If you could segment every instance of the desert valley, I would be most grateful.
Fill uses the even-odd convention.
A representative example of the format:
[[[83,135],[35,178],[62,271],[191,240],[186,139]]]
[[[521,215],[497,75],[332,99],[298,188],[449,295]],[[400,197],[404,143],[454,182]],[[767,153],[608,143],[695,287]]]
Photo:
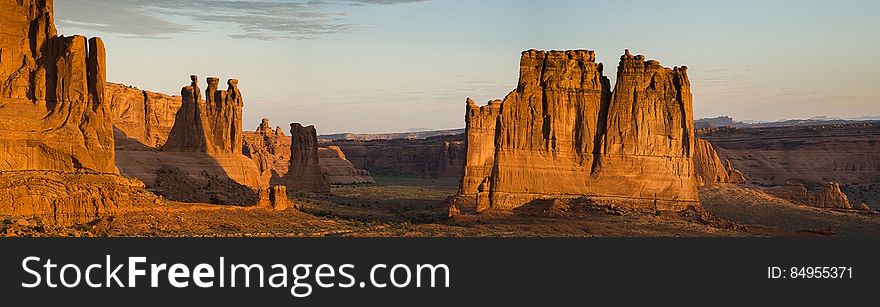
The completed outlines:
[[[508,95],[481,105],[466,97],[448,103],[460,106],[463,129],[385,134],[324,134],[306,118],[277,118],[267,113],[258,127],[243,127],[243,107],[250,102],[234,77],[180,76],[181,92],[171,95],[107,81],[106,49],[101,38],[57,35],[52,0],[1,0],[0,9],[0,236],[316,237],[321,236],[517,236],[832,236],[839,237],[880,236],[880,121],[823,119],[745,124],[726,117],[694,120],[695,99],[687,66],[671,67],[626,49],[619,59],[613,84],[593,50],[521,51],[518,80]]]

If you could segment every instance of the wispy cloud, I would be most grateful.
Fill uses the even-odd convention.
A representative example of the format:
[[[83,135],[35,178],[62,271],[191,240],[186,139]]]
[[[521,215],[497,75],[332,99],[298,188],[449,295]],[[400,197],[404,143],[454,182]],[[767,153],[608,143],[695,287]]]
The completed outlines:
[[[56,15],[61,26],[68,26],[122,34],[138,38],[166,38],[176,34],[202,31],[205,27],[204,23],[223,23],[235,25],[241,32],[227,34],[232,38],[241,39],[310,39],[323,35],[353,31],[357,27],[348,20],[347,6],[364,6],[394,5],[427,1],[425,0],[344,0],[340,1],[318,0],[153,0],[149,1],[127,0],[65,0],[56,3]]]

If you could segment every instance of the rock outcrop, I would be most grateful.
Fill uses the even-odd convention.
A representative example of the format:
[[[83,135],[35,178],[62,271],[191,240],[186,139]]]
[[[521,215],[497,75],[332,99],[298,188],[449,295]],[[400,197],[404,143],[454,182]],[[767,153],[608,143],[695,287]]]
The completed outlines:
[[[271,187],[266,187],[260,188],[259,193],[259,199],[258,206],[268,208],[272,208],[278,211],[284,211],[290,207],[290,201],[287,195],[286,188],[285,186],[273,186]]]
[[[271,129],[269,118],[264,118],[255,132],[245,132],[243,139],[244,141],[242,151],[244,155],[251,158],[256,164],[261,175],[261,181],[265,186],[274,185],[283,185],[287,182],[283,179],[287,173],[290,160],[291,149],[290,151],[291,138],[286,136],[279,126],[274,129]]]
[[[326,181],[331,184],[350,184],[375,183],[375,181],[368,171],[355,168],[353,164],[347,160],[345,155],[338,146],[323,147],[318,149],[318,160]]]
[[[716,183],[730,183],[741,184],[745,183],[745,179],[740,171],[733,169],[728,160],[727,164],[722,163],[713,145],[708,141],[699,138],[696,140],[694,160],[695,170],[697,177],[697,181],[700,186],[709,185]]]
[[[638,208],[656,210],[680,210],[699,205],[696,176],[693,163],[695,140],[692,113],[692,101],[686,67],[666,68],[656,61],[632,55],[627,51],[620,59],[616,84],[613,93],[608,79],[602,73],[602,64],[596,63],[594,51],[581,50],[561,51],[542,51],[530,50],[522,53],[519,86],[500,102],[499,110],[494,112],[496,102],[480,109],[468,101],[466,120],[468,129],[467,159],[461,192],[462,196],[476,196],[477,210],[517,208],[539,199],[587,197],[597,201],[605,201]]]
[[[316,130],[314,126],[303,127],[300,123],[291,123],[291,134],[290,159],[288,167],[288,171],[285,176],[286,186],[289,190],[323,193],[330,193],[330,187],[323,175],[318,159],[318,143]]]
[[[104,44],[100,38],[88,39],[82,36],[57,36],[53,21],[53,2],[45,0],[0,1],[0,86],[0,171],[21,170],[73,171],[84,170],[105,173],[117,173],[114,163],[114,142],[109,107],[104,98],[104,87],[106,83]]]
[[[123,174],[143,180],[151,189],[158,186],[157,178],[166,167],[173,167],[181,173],[196,179],[204,177],[216,177],[223,181],[228,179],[255,191],[258,187],[269,185],[263,183],[256,165],[247,157],[242,154],[243,134],[241,130],[241,116],[243,101],[241,94],[237,87],[237,81],[233,79],[228,81],[228,91],[217,90],[218,78],[208,78],[208,87],[205,94],[208,99],[202,101],[197,76],[191,76],[192,84],[182,89],[181,104],[177,112],[167,140],[161,148],[121,148],[117,151],[118,159],[117,163]],[[221,199],[211,202],[228,204],[227,200],[242,199],[237,194],[230,191],[231,195],[210,196],[206,199]],[[175,200],[187,201],[191,199],[182,193],[162,195]],[[200,202],[206,197],[194,197]],[[163,187],[161,191],[171,191]]]
[[[853,209],[855,208],[849,201],[847,196],[842,191],[838,183],[831,182],[821,188],[813,193],[802,184],[796,183],[787,183],[783,185],[767,188],[767,192],[775,196],[785,199],[794,203],[821,208],[836,209]]]
[[[174,96],[142,90],[121,84],[108,83],[105,89],[105,98],[109,103],[112,114],[112,121],[117,134],[116,138],[117,148],[121,147],[126,139],[134,140],[144,146],[156,148],[164,145],[174,124],[176,115],[182,104],[182,97]]]
[[[2,0],[0,4],[0,215],[40,219],[44,224],[63,226],[90,222],[107,215],[134,209],[135,205],[150,205],[156,198],[144,189],[143,183],[119,176],[115,163],[114,139],[110,107],[105,98],[106,73],[104,44],[100,38],[88,39],[82,36],[57,36],[53,18],[53,2],[49,0]]]
[[[237,85],[239,80],[233,79],[227,80],[228,90],[218,90],[219,78],[209,77],[204,101],[202,100],[198,83],[198,77],[193,74],[191,85],[183,88],[181,92],[183,103],[177,114],[167,141],[163,149],[171,151],[194,151],[212,154],[225,154],[240,153],[242,142],[241,118],[242,118],[243,99]]]

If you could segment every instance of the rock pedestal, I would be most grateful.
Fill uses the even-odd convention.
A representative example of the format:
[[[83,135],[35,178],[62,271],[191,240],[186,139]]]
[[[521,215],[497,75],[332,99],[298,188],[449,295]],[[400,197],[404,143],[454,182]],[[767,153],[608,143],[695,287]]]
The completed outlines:
[[[330,188],[323,175],[318,159],[318,147],[316,130],[314,126],[303,127],[300,123],[291,123],[291,136],[290,159],[288,169],[286,176],[286,187],[291,190],[324,193],[329,193]]]

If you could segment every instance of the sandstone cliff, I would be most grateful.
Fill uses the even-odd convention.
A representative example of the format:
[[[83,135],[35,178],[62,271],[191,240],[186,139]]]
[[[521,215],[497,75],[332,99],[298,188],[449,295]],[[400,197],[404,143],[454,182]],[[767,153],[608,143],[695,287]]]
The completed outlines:
[[[495,103],[478,110],[469,100],[466,119],[468,125],[467,162],[461,191],[464,196],[476,196],[478,210],[516,208],[542,198],[565,198],[587,196],[593,199],[653,210],[681,210],[691,206],[699,206],[696,176],[693,163],[695,138],[694,134],[690,88],[685,67],[668,68],[661,66],[659,62],[632,55],[628,51],[621,57],[615,88],[612,94],[609,80],[602,73],[602,64],[596,63],[594,52],[582,50],[562,51],[542,51],[530,50],[522,53],[519,86],[500,102],[499,112],[493,112]]]
[[[696,176],[699,186],[710,185],[716,183],[732,183],[741,184],[745,183],[745,177],[737,170],[732,168],[729,162],[726,164],[722,163],[713,145],[708,141],[698,138],[696,141],[694,160]]]
[[[339,147],[334,146],[323,147],[318,149],[318,158],[320,166],[327,182],[331,184],[349,184],[376,183],[368,171],[355,168],[351,162],[347,160],[345,155]]]
[[[323,175],[318,159],[318,146],[316,130],[314,126],[303,127],[300,123],[291,123],[291,134],[290,159],[288,167],[288,171],[285,177],[286,185],[288,189],[296,191],[304,191],[322,193],[330,193],[330,187]]]
[[[19,170],[42,170],[65,171],[88,170],[105,173],[115,173],[112,125],[109,108],[103,96],[106,81],[104,44],[100,38],[88,39],[82,36],[57,37],[53,21],[53,2],[45,0],[0,1],[0,93],[0,171]]]
[[[141,182],[120,177],[115,164],[114,139],[110,107],[104,95],[106,82],[104,45],[100,38],[88,39],[82,36],[57,36],[53,19],[53,2],[49,0],[1,0],[0,5],[0,215],[36,218],[47,224],[65,226],[89,222],[103,216],[132,209],[134,205],[148,205],[155,201],[155,197],[144,189]]]
[[[198,85],[198,77],[193,74],[191,85],[183,88],[181,94],[183,100],[182,105],[176,115],[175,120],[167,141],[163,148],[172,151],[194,151],[212,154],[217,153],[224,154],[239,153],[242,145],[242,135],[241,124],[243,101],[241,94],[237,86],[239,80],[233,79],[227,80],[228,90],[218,90],[219,79],[214,76],[207,79],[208,87],[205,93],[205,100],[201,99],[200,89]]]
[[[156,93],[116,83],[108,83],[105,89],[105,97],[109,104],[112,112],[112,121],[117,134],[117,147],[120,147],[120,138],[134,140],[145,146],[152,147],[158,147],[164,145],[174,124],[176,115],[182,104],[182,97]]]

